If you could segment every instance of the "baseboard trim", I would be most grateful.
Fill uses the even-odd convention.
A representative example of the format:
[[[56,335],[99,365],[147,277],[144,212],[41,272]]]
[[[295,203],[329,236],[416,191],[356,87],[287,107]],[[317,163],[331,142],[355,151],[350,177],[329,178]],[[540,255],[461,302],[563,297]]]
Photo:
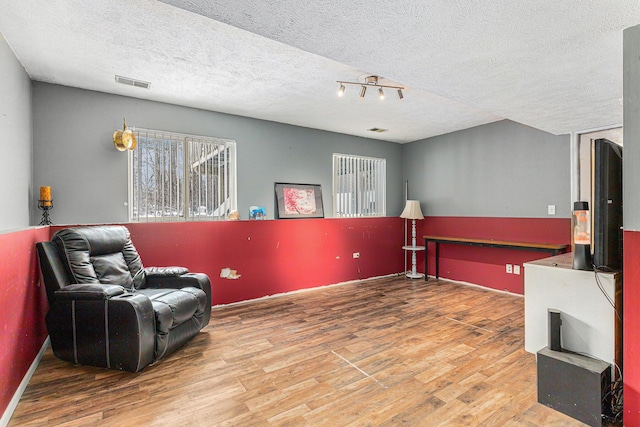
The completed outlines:
[[[218,304],[213,306],[212,309],[235,306],[279,297],[289,295],[326,288],[356,283],[361,282],[365,282],[388,277],[392,277],[404,274],[405,273],[393,273],[386,275],[378,276],[362,279],[358,279],[332,284],[324,285],[313,287],[295,290],[292,291],[274,294],[252,299],[246,300],[225,304]]]
[[[39,364],[45,351],[49,345],[50,341],[49,337],[47,337],[40,350],[20,384],[9,404],[0,419],[0,427],[6,427],[8,424],[19,402]]]
[[[476,284],[469,282],[462,281],[445,278],[441,276],[436,279],[435,276],[429,275],[428,278],[429,280],[433,279],[446,281],[462,285],[481,289],[490,291],[524,298],[524,294],[516,293],[504,290],[497,289],[482,285]]]

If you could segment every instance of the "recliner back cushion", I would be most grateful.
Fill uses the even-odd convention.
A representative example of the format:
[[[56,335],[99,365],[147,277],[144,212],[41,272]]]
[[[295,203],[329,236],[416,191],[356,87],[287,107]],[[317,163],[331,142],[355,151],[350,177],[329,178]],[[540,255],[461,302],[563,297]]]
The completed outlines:
[[[94,268],[97,278],[101,284],[111,284],[123,286],[126,288],[131,288],[132,282],[132,277],[124,258],[122,252],[118,252],[110,254],[102,255],[89,258]]]
[[[66,259],[70,275],[74,278],[75,283],[96,283],[115,284],[127,287],[131,286],[132,277],[144,269],[141,260],[131,241],[129,232],[125,226],[98,226],[94,227],[85,227],[71,228],[58,231],[53,237],[52,241],[56,244],[58,250]]]

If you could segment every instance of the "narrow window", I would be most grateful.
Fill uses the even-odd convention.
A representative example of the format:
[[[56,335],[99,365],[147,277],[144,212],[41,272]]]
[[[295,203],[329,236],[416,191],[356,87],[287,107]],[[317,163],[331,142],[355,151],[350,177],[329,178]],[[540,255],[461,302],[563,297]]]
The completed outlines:
[[[386,159],[339,154],[333,154],[333,203],[334,217],[351,217],[384,216],[386,212]]]

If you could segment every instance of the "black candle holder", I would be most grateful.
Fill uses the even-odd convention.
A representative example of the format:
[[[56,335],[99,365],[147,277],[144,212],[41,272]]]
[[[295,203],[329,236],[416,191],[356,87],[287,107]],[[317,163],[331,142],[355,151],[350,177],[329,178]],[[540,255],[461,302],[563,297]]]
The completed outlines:
[[[42,219],[39,225],[51,225],[52,223],[49,216],[49,211],[52,209],[53,205],[53,201],[51,200],[39,200],[38,203],[38,208],[43,211],[42,215]]]

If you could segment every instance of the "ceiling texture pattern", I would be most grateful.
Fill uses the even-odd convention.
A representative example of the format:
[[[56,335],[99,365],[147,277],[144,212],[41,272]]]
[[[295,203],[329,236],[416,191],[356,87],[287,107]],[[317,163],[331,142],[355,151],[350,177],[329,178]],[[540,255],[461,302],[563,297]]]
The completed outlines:
[[[640,23],[640,0],[491,0],[287,0],[271,1],[249,0],[1,0],[0,31],[33,80],[141,98],[400,143],[410,142],[507,118],[557,135],[622,123],[622,30]],[[380,75],[380,84],[406,87],[402,101],[390,90],[382,102],[372,89],[360,100],[358,86],[347,86],[344,97],[337,97],[338,80],[363,82],[367,75]],[[115,83],[115,74],[150,82],[150,90]],[[386,133],[369,132],[373,127],[389,129]]]

